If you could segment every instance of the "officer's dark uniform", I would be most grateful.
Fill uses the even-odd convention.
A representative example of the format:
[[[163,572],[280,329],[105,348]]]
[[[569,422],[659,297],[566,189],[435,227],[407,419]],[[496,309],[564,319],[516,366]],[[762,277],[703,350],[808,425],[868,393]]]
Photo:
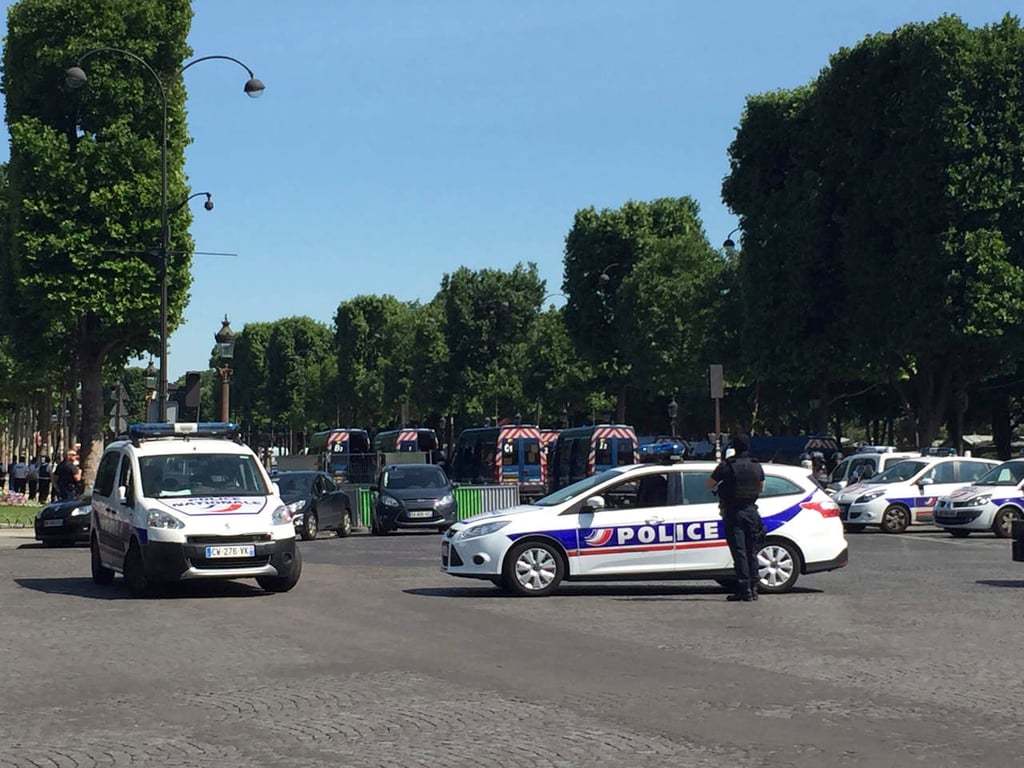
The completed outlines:
[[[720,463],[712,473],[711,480],[718,483],[718,493],[725,529],[725,534],[733,559],[737,582],[736,591],[729,599],[748,601],[757,599],[757,584],[759,580],[756,544],[764,527],[755,503],[760,493],[764,479],[764,472],[758,461],[749,456],[749,444],[738,437],[733,442],[736,455]]]

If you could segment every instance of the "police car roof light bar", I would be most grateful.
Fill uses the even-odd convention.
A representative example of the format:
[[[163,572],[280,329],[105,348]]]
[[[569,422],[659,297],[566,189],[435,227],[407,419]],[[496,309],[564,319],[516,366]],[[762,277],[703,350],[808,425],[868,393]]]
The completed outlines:
[[[137,445],[144,440],[177,437],[185,437],[222,438],[238,441],[240,436],[240,430],[237,424],[233,422],[178,422],[176,423],[137,423],[129,426],[128,434],[133,443]]]

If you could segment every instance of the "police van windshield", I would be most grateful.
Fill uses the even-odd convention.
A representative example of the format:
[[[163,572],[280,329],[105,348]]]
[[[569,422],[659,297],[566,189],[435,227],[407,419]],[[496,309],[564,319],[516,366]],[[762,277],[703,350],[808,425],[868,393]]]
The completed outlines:
[[[614,468],[583,479],[558,490],[531,503],[540,506],[553,506],[585,495],[591,489],[621,475],[623,470]]]
[[[865,482],[872,484],[881,484],[897,482],[904,482],[909,480],[918,473],[927,467],[929,463],[921,461],[906,460],[897,463],[880,474]]]
[[[139,460],[144,496],[151,498],[199,496],[207,497],[226,496],[267,495],[268,491],[255,458],[244,454],[187,454],[177,455],[142,456]]]

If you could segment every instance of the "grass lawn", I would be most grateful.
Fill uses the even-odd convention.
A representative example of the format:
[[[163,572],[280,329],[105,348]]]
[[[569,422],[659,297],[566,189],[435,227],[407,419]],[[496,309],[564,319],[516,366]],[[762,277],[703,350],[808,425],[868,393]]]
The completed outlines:
[[[42,505],[31,505],[27,506],[0,506],[0,527],[33,527],[34,517]]]

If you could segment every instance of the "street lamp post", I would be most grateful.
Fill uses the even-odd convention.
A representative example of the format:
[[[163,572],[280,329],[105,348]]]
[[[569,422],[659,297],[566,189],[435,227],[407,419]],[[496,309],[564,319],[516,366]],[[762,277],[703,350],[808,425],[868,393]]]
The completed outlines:
[[[674,437],[678,434],[677,429],[678,403],[673,395],[667,407],[667,411],[669,419],[670,429],[670,436]]]
[[[160,328],[159,408],[160,422],[167,422],[168,382],[168,264],[170,245],[168,194],[168,99],[167,86],[155,69],[141,57],[127,50],[111,47],[101,47],[86,52],[79,61],[79,65],[68,68],[65,73],[65,84],[75,91],[86,84],[87,76],[80,64],[93,55],[106,52],[116,53],[129,58],[142,65],[156,82],[160,92],[162,107],[161,136],[161,156],[160,261],[161,267]],[[212,55],[197,58],[185,64],[175,73],[174,80],[180,78],[187,69],[201,62],[211,60],[224,60],[233,62],[245,69],[249,76],[243,91],[252,98],[258,98],[265,90],[264,84],[256,78],[252,70],[240,60],[224,55]],[[212,202],[208,196],[207,209],[212,208]]]
[[[232,371],[230,365],[233,355],[235,335],[230,326],[227,315],[225,315],[221,328],[215,335],[218,353],[221,364],[217,369],[221,380],[221,422],[229,422],[229,384]]]
[[[152,359],[150,359],[148,364],[143,373],[143,384],[146,390],[145,401],[145,420],[149,421],[153,420],[151,414],[151,405],[157,386],[157,371],[154,367]]]
[[[741,229],[739,226],[730,231],[723,243],[723,248],[728,251],[731,251],[735,249],[735,243],[732,239],[732,235]]]

